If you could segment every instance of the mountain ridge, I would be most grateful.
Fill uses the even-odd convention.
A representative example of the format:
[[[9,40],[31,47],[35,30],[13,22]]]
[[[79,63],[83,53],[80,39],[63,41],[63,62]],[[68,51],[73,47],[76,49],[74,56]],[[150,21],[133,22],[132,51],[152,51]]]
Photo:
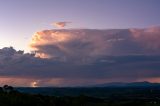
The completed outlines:
[[[156,83],[145,81],[141,82],[114,82],[99,84],[95,85],[91,85],[91,87],[147,87],[156,86],[160,86],[160,83]]]

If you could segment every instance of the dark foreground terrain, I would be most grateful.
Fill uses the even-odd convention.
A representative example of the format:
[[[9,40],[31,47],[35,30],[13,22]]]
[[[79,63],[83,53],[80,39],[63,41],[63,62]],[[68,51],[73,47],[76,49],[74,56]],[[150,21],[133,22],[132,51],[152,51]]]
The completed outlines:
[[[76,88],[14,88],[7,85],[1,88],[0,89],[0,106],[32,106],[30,105],[37,106],[160,106],[160,88],[159,86],[139,87],[104,87]],[[49,96],[47,95],[50,94]]]

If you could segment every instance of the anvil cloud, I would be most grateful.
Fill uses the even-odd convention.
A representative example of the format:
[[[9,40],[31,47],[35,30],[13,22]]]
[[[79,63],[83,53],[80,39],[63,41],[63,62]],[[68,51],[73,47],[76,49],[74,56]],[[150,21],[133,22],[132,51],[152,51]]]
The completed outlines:
[[[73,59],[80,61],[84,60],[90,58],[88,59],[98,58],[102,56],[108,56],[113,55],[117,56],[122,55],[159,55],[160,53],[160,28],[158,27],[152,27],[154,28],[142,29],[119,29],[107,30],[85,29],[66,29],[56,30],[58,29],[52,30],[46,30],[39,32],[38,32],[33,36],[31,44],[31,48],[37,52],[37,55],[43,56],[43,55],[47,57],[54,58],[55,57],[64,58],[68,60]]]

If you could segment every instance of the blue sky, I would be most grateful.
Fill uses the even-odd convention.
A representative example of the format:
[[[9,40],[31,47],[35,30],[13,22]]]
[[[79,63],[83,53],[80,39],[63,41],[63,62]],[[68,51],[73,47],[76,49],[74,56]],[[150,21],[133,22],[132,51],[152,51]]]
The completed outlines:
[[[40,31],[42,30],[56,28],[50,25],[52,22],[63,21],[69,21],[73,23],[66,28],[92,28],[97,29],[120,28],[127,28],[136,27],[140,28],[160,25],[160,12],[159,14],[160,6],[160,0],[0,0],[0,12],[1,16],[0,21],[0,48],[7,46],[13,46],[17,49],[21,49],[26,51],[30,51],[27,48],[28,43],[32,36],[36,31]]]

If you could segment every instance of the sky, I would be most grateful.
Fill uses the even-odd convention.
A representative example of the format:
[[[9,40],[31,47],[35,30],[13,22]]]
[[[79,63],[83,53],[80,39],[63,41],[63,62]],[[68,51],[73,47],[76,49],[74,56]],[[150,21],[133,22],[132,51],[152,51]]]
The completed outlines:
[[[29,40],[30,41],[31,37],[35,32],[47,29],[51,29],[55,28],[51,24],[58,21],[68,21],[73,22],[66,28],[89,28],[94,29],[123,28],[132,28],[130,27],[139,28],[149,27],[151,26],[160,25],[160,16],[159,12],[160,2],[159,0],[139,0],[141,1],[133,0],[77,0],[39,0],[41,1],[33,0],[0,0],[0,12],[1,16],[0,21],[1,28],[0,35],[1,39],[0,40],[1,44],[0,45],[1,49],[3,47],[12,45],[17,49],[21,49],[29,52],[28,45]]]
[[[159,38],[160,32],[160,12],[159,14],[160,6],[160,0],[83,0],[0,0],[0,12],[1,16],[0,21],[0,77],[1,79],[0,84],[9,83],[18,86],[66,86],[83,85],[99,83],[122,81],[141,81],[145,80],[158,82],[160,73],[158,73],[160,60],[156,59],[160,54],[160,42]],[[36,51],[36,55],[30,54],[31,51]],[[120,75],[118,69],[123,70]],[[116,63],[122,61],[125,63],[123,64]],[[92,74],[91,70],[92,70],[97,74]],[[110,67],[115,65],[117,68]],[[136,69],[128,67],[137,67]],[[144,68],[147,64],[148,68]],[[114,29],[112,30],[106,30],[108,29]],[[20,50],[24,50],[24,53]],[[134,60],[135,56],[137,60]]]

